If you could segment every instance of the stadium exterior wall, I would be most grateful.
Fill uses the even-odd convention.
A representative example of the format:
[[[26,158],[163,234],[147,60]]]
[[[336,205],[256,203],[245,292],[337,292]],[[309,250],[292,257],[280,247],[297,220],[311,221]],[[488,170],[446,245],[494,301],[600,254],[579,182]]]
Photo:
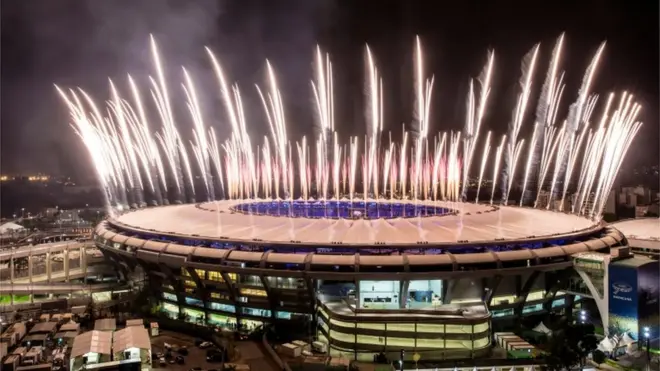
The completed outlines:
[[[94,233],[95,243],[125,277],[140,264],[149,277],[154,296],[160,299],[169,292],[179,308],[190,307],[201,310],[206,317],[215,312],[234,317],[239,327],[242,319],[269,321],[284,318],[278,312],[316,314],[316,289],[321,281],[330,280],[350,282],[365,280],[417,280],[440,279],[444,282],[443,299],[451,301],[482,300],[492,312],[506,311],[501,317],[522,316],[527,305],[541,305],[544,310],[552,310],[571,273],[571,254],[591,251],[608,252],[611,247],[626,245],[625,237],[614,228],[602,227],[589,231],[589,235],[567,245],[509,251],[460,254],[422,255],[389,255],[385,256],[359,255],[295,254],[188,246],[180,243],[140,239],[133,230],[124,230],[119,223],[108,220],[98,225]],[[260,316],[247,309],[260,309]],[[278,284],[278,278],[286,280],[286,284]],[[513,300],[496,300],[504,296]],[[224,304],[215,307],[211,303]],[[530,293],[536,293],[532,299]]]

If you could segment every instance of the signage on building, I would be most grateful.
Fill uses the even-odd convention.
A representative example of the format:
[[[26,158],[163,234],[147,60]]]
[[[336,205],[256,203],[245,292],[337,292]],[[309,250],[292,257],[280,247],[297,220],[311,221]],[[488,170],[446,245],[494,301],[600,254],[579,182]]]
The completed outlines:
[[[609,322],[611,325],[615,324],[620,328],[628,332],[636,334],[638,330],[639,313],[638,276],[637,268],[633,265],[612,263],[609,267]]]

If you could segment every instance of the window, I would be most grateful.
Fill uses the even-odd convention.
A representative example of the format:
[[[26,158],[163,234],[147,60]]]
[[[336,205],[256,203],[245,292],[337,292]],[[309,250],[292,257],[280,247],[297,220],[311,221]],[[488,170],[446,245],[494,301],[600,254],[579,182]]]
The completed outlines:
[[[220,282],[224,282],[224,278],[222,276],[220,272],[213,271],[209,271],[208,274],[208,280]]]
[[[240,292],[242,295],[253,296],[259,296],[263,297],[267,296],[267,294],[265,290],[251,289],[241,289]]]
[[[209,302],[207,305],[209,309],[226,312],[235,313],[236,311],[235,306],[233,305],[225,304],[221,303]]]

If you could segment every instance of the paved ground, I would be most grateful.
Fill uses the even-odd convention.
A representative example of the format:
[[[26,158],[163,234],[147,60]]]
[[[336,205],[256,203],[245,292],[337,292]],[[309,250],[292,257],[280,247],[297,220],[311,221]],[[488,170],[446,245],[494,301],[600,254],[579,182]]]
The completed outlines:
[[[200,349],[194,345],[195,338],[183,334],[166,331],[161,331],[159,336],[152,338],[152,352],[156,353],[164,351],[164,343],[168,343],[175,347],[183,346],[187,346],[189,353],[185,358],[185,364],[181,365],[175,364],[169,364],[165,367],[160,367],[154,360],[153,371],[187,371],[194,367],[199,367],[203,370],[220,369],[221,363],[210,363],[206,361],[206,349]],[[267,354],[262,350],[260,343],[251,341],[241,341],[235,343],[240,355],[240,359],[233,361],[236,363],[242,363],[250,365],[252,371],[279,371]]]

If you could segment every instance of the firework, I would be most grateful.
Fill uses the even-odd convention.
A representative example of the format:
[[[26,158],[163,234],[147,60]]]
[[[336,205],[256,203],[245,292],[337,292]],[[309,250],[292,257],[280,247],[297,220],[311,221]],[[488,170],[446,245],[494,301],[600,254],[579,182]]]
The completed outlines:
[[[560,212],[572,188],[575,200],[570,212],[599,219],[617,172],[641,124],[637,119],[641,108],[627,92],[621,95],[617,108],[613,109],[614,94],[610,94],[604,109],[598,108],[598,96],[589,92],[605,45],[599,47],[585,73],[581,87],[560,128],[556,124],[564,89],[563,73],[558,70],[565,38],[562,34],[556,43],[537,106],[534,127],[530,139],[520,137],[532,95],[534,70],[540,55],[538,44],[523,59],[519,93],[507,134],[502,136],[491,157],[491,139],[494,134],[489,131],[483,144],[479,144],[494,72],[494,52],[489,52],[487,61],[477,81],[470,81],[464,129],[460,132],[444,131],[432,133],[431,113],[434,78],[425,76],[423,51],[420,39],[415,39],[414,60],[415,101],[410,133],[404,123],[402,141],[381,143],[384,126],[384,86],[372,51],[367,46],[365,55],[366,133],[365,138],[351,137],[343,143],[335,129],[335,99],[331,57],[317,46],[315,56],[315,73],[311,85],[317,119],[313,141],[303,137],[292,141],[288,134],[284,98],[280,90],[274,67],[266,61],[266,89],[256,88],[270,132],[257,146],[247,132],[248,123],[239,86],[229,84],[219,61],[209,48],[207,52],[216,77],[230,132],[221,138],[217,127],[207,125],[193,77],[184,67],[182,87],[189,118],[174,118],[166,70],[155,40],[149,40],[156,77],[148,77],[149,91],[156,116],[150,118],[138,84],[128,76],[129,98],[125,98],[116,84],[110,81],[110,98],[103,111],[85,91],[56,89],[69,109],[73,129],[87,148],[103,190],[106,203],[111,209],[215,199],[222,197],[234,199],[260,198],[294,200],[378,199],[383,195],[393,199],[461,201],[465,198],[477,145],[482,148],[475,202],[479,201],[482,182],[488,167],[492,168],[490,203],[495,204],[495,190],[502,186],[502,203],[506,204],[517,181],[522,183],[522,193],[536,191],[535,206],[550,208],[555,192],[560,200]],[[184,141],[176,123],[184,120],[192,122],[192,140]],[[517,164],[524,148],[527,152],[522,179],[516,175]],[[548,204],[538,204],[543,190],[550,190]],[[597,127],[592,127],[592,114],[601,110]],[[196,178],[201,184],[196,193]]]

